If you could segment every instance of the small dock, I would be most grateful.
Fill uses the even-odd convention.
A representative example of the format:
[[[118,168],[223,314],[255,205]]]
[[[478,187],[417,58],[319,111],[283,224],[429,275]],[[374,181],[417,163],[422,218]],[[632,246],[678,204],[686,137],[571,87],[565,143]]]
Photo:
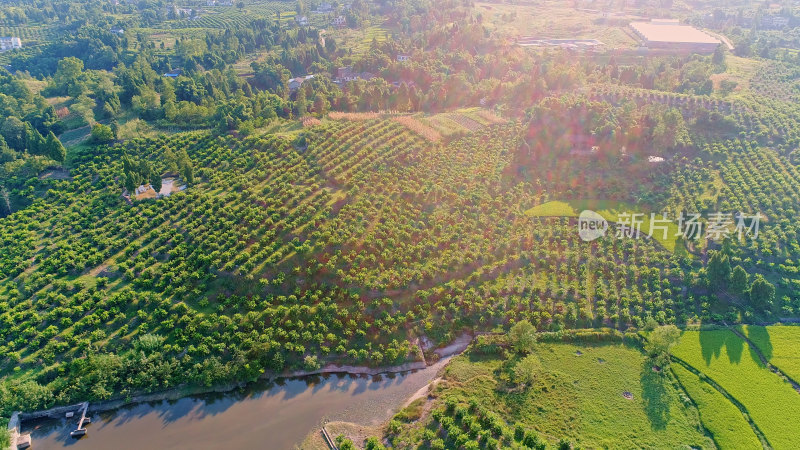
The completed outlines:
[[[76,429],[70,433],[70,436],[77,438],[85,435],[87,431],[84,425],[91,422],[91,419],[87,417],[87,413],[89,404],[88,402],[84,402],[81,407],[81,417],[79,421]]]
[[[321,427],[321,431],[324,438],[331,450],[338,450],[338,448],[334,440],[327,431],[324,425]]]

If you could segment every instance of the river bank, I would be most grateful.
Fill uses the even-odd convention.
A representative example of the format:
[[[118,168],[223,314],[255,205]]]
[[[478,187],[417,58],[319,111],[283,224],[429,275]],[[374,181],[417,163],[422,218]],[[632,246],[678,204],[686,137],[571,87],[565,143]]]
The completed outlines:
[[[323,425],[332,438],[342,434],[358,445],[370,437],[381,437],[390,419],[398,412],[420,398],[428,398],[429,392],[442,380],[441,376],[444,369],[452,357],[460,354],[467,348],[475,337],[464,333],[447,346],[437,349],[432,352],[437,361],[427,367],[436,369],[435,376],[415,391],[385,400],[394,405],[386,414],[381,415],[369,414],[367,418],[359,414],[353,414],[341,416],[336,420],[320,424],[309,432],[303,440],[296,448],[304,450],[328,450],[329,448],[321,432]]]
[[[417,391],[421,385],[426,385],[443,364],[447,356],[463,351],[471,340],[471,336],[465,335],[455,339],[454,343],[430,353],[441,359],[437,362],[429,364],[423,361],[417,361],[395,366],[373,368],[369,367],[330,364],[316,371],[295,371],[278,374],[265,374],[262,380],[254,383],[234,383],[210,387],[192,387],[184,386],[165,391],[136,395],[126,398],[120,398],[90,404],[89,410],[93,415],[101,414],[101,418],[119,415],[121,410],[137,410],[139,415],[146,416],[147,405],[153,408],[168,409],[171,403],[191,404],[200,409],[206,408],[206,398],[213,403],[215,398],[240,398],[246,400],[260,396],[262,392],[269,391],[269,395],[279,395],[283,386],[290,386],[292,396],[299,396],[303,391],[303,385],[307,389],[318,390],[320,385],[326,385],[332,390],[350,389],[352,385],[365,386],[373,390],[385,390],[392,393],[384,399],[373,399],[365,405],[345,408],[337,416],[348,419],[355,418],[385,417],[403,401],[397,400],[398,396],[406,397]],[[401,388],[394,387],[386,390],[392,383],[369,380],[369,377],[380,377],[382,374],[390,380],[396,378],[409,381]],[[49,416],[48,411],[39,411],[40,416]],[[200,396],[202,399],[193,398],[189,401],[182,402],[183,399]],[[420,372],[424,372],[424,376],[413,376]],[[359,395],[361,391],[354,391],[353,396]],[[95,430],[89,429],[89,435],[93,434]],[[239,396],[241,391],[248,392]],[[352,378],[343,381],[347,376]],[[13,441],[11,448],[15,448]]]

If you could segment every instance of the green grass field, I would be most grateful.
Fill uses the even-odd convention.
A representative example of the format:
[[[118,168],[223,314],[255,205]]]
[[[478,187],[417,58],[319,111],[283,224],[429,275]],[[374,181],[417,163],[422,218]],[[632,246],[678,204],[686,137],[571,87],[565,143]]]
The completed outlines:
[[[744,450],[751,449],[756,450],[762,448],[761,442],[751,428],[749,424],[744,418],[741,411],[721,393],[708,383],[704,381],[698,376],[679,364],[672,364],[672,370],[688,394],[693,400],[698,408],[701,420],[706,429],[711,433],[717,446],[723,449],[733,448]]]
[[[596,212],[609,222],[618,222],[620,213],[643,213],[641,231],[642,235],[648,235],[650,228],[650,212],[641,211],[635,206],[620,202],[601,200],[577,200],[563,201],[558,200],[547,202],[536,206],[526,211],[527,215],[531,217],[578,217],[581,211],[589,209]],[[672,219],[667,225],[667,235],[665,240],[662,232],[657,227],[654,231],[654,238],[672,253],[678,248],[676,235],[678,231],[677,223]],[[614,227],[610,227],[607,235],[612,235]],[[656,218],[660,218],[657,212]]]
[[[717,383],[746,408],[750,417],[764,434],[774,449],[795,448],[797,440],[797,425],[800,421],[800,395],[778,376],[769,371],[751,351],[743,340],[729,330],[715,330],[711,331],[684,331],[679,344],[673,350],[674,355],[705,374]]]
[[[534,429],[554,442],[564,436],[584,448],[654,448],[709,447],[711,443],[698,430],[699,421],[695,408],[682,404],[675,388],[666,377],[653,371],[643,355],[636,349],[621,345],[577,345],[557,343],[538,344],[535,353],[540,358],[543,372],[532,387],[522,392],[506,392],[499,388],[494,372],[500,365],[500,360],[457,358],[448,366],[445,377],[450,382],[447,394],[477,399],[484,405],[506,417],[509,422],[522,424],[526,429]],[[624,398],[624,391],[633,394],[632,399]]]
[[[764,326],[744,325],[742,329],[743,334],[756,345],[768,361],[796,381],[800,380],[800,326]]]

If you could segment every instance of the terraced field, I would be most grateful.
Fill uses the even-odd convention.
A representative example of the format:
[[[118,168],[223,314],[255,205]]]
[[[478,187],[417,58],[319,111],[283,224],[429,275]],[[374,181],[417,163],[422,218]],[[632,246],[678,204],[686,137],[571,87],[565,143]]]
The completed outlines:
[[[768,362],[775,366],[795,381],[800,380],[800,326],[769,326],[745,325],[741,327],[744,335],[757,346],[759,350]]]
[[[680,343],[674,350],[673,354],[707,376],[743,405],[750,417],[772,447],[778,449],[792,449],[796,442],[796,428],[794,424],[800,422],[800,394],[778,376],[765,367],[744,341],[730,330],[715,330],[713,331],[687,331],[683,333]]]
[[[764,448],[740,410],[721,393],[701,377],[695,374],[680,364],[673,364],[672,369],[682,386],[697,406],[703,425],[712,435],[717,446],[723,449],[731,448],[756,450]]]
[[[197,28],[220,29],[237,29],[247,26],[252,20],[262,18],[276,21],[279,12],[281,21],[293,20],[295,13],[293,3],[284,1],[258,1],[252,3],[248,2],[245,8],[240,8],[232,6],[222,6],[198,8],[199,14],[196,18],[179,19],[169,23],[171,28]]]

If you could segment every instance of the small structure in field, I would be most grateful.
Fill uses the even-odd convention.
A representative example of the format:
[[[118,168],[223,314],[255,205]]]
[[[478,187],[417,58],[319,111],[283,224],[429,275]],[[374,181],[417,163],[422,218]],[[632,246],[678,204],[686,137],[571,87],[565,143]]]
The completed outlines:
[[[162,178],[162,185],[160,190],[157,193],[150,184],[142,185],[136,188],[134,192],[134,196],[136,200],[141,200],[151,198],[156,198],[169,197],[172,193],[185,190],[188,186],[184,185],[179,185],[176,178],[170,177]]]
[[[182,69],[175,69],[170,71],[163,74],[164,77],[172,78],[176,78],[182,75]]]

